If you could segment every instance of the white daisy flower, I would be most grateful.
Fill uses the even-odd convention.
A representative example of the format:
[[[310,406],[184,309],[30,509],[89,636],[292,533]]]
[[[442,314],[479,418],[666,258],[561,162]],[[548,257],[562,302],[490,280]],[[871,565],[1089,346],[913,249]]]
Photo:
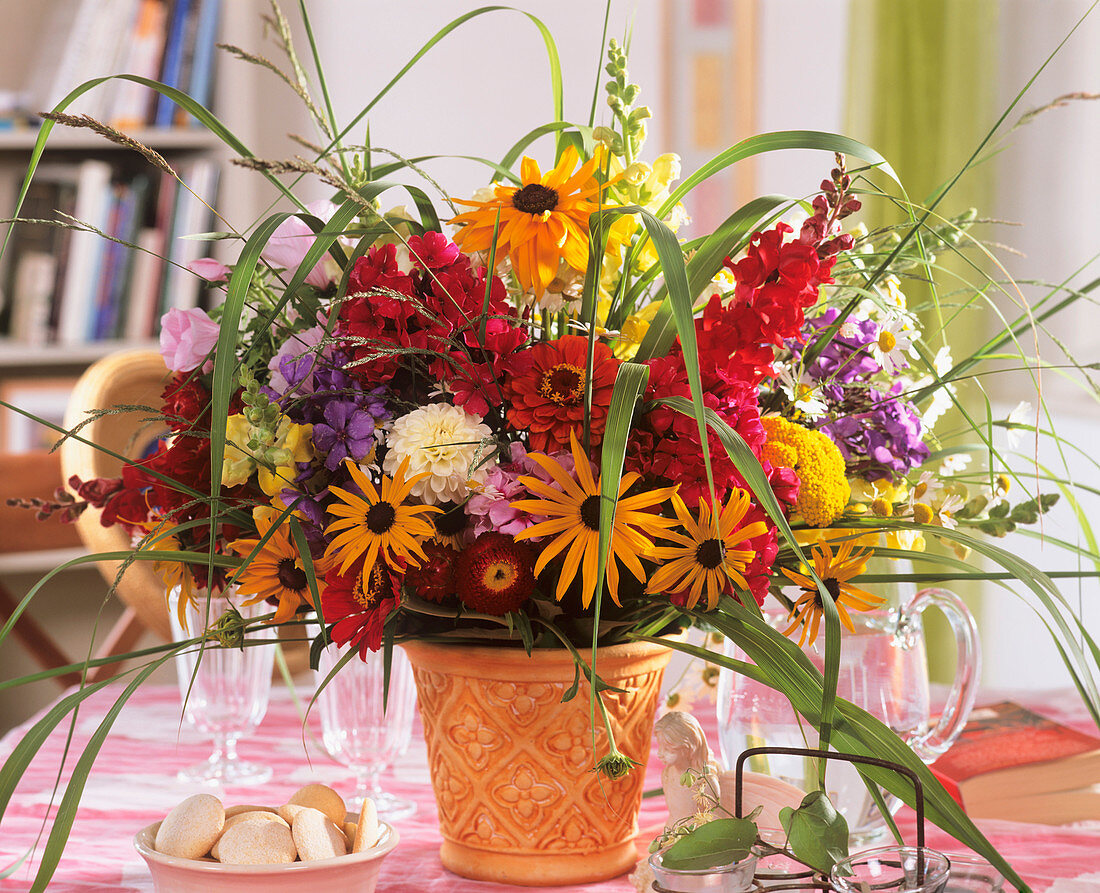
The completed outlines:
[[[951,476],[965,470],[972,460],[972,456],[966,453],[958,453],[949,455],[944,458],[939,470],[940,476]]]
[[[952,530],[957,528],[957,521],[953,518],[954,513],[964,506],[965,500],[962,496],[956,493],[945,493],[941,501],[932,505],[935,516],[932,523]]]
[[[816,385],[803,374],[800,378],[796,378],[794,367],[788,364],[776,364],[778,371],[778,377],[781,388],[796,409],[813,421],[827,414],[828,406],[815,395]]]
[[[886,374],[893,375],[900,369],[907,368],[909,364],[904,357],[905,352],[909,350],[912,344],[910,335],[905,329],[905,322],[900,316],[883,320],[877,338],[870,346],[872,355]]]

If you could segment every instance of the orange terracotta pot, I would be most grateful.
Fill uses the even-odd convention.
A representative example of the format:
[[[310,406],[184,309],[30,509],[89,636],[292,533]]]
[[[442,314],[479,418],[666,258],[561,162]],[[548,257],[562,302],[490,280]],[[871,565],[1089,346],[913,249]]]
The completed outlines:
[[[596,759],[607,753],[606,735],[597,719],[596,756],[592,752],[588,688],[584,683],[572,701],[560,702],[574,678],[574,663],[566,650],[537,650],[530,658],[519,648],[428,644],[416,642],[403,644],[413,667],[442,835],[441,860],[447,868],[467,878],[530,886],[548,886],[593,882],[618,876],[633,868],[638,857],[634,841],[644,780],[641,768],[614,782],[592,771]],[[607,683],[626,692],[607,692],[604,697],[619,750],[644,763],[648,756],[661,679],[672,652],[663,646],[634,643],[601,648],[597,657],[597,673]]]

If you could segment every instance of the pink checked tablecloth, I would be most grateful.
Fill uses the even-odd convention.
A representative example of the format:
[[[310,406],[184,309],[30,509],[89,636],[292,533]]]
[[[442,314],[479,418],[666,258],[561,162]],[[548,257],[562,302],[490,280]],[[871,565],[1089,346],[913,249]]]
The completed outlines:
[[[92,893],[96,891],[152,891],[152,884],[145,865],[131,845],[135,831],[158,819],[193,790],[176,783],[176,771],[208,756],[209,745],[181,723],[178,690],[174,687],[147,687],[138,691],[120,713],[90,776],[67,847],[49,889],[58,893]],[[273,780],[261,788],[233,788],[216,793],[227,803],[279,804],[305,782],[322,781],[350,794],[354,784],[348,772],[330,760],[308,733],[317,734],[316,719],[311,717],[304,743],[301,719],[286,689],[275,689],[268,713],[257,733],[239,744],[242,758],[267,762],[274,768]],[[385,781],[389,791],[418,801],[417,815],[399,824],[401,844],[383,865],[379,890],[394,893],[495,890],[500,886],[464,880],[443,869],[436,854],[440,843],[423,742],[417,729],[410,749]],[[986,834],[1038,893],[1095,893],[1100,890],[1100,821],[1066,828],[993,821],[980,823]],[[0,827],[0,869],[15,862],[36,843],[46,820],[69,725],[64,722],[47,742],[19,786]],[[1017,701],[1088,731],[1088,719],[1072,692],[1026,696],[1015,692]],[[90,699],[80,713],[70,749],[70,766],[115,700],[117,689],[109,688]],[[645,846],[665,819],[663,799],[657,797],[642,803],[640,846]],[[28,890],[33,871],[24,866],[0,884],[2,891]],[[6,758],[31,723],[11,731],[0,743],[0,757]],[[633,890],[626,876],[588,888],[610,893]],[[946,835],[929,826],[928,845],[942,849],[960,849]],[[658,787],[660,765],[651,758],[646,787]],[[701,715],[712,742],[716,742],[713,716]],[[912,812],[902,816],[902,825],[913,835]]]

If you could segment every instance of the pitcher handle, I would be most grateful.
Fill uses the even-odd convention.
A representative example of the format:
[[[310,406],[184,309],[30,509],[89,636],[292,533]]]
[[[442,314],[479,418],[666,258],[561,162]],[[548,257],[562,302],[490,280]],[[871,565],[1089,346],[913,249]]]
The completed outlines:
[[[959,597],[949,591],[930,587],[917,593],[902,612],[907,617],[918,618],[928,606],[935,605],[941,609],[949,622],[955,637],[957,649],[957,660],[955,677],[938,723],[925,734],[908,742],[915,753],[926,762],[931,762],[947,750],[962,730],[974,704],[981,675],[981,654],[979,634],[973,615]]]

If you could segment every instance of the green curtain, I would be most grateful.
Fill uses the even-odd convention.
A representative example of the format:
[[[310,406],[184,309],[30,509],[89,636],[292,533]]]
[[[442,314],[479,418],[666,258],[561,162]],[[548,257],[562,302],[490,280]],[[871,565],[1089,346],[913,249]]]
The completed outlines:
[[[911,200],[924,205],[962,167],[996,120],[998,72],[998,0],[850,0],[846,133],[876,148],[895,168]],[[994,165],[987,163],[968,170],[936,210],[946,218],[976,207],[980,216],[990,216],[994,186]],[[928,615],[926,634],[933,677],[941,681],[950,674],[952,642],[948,626],[938,615]],[[955,359],[968,354],[982,342],[988,325],[982,313],[971,310],[950,323],[950,341]],[[961,286],[960,278],[974,282],[976,274],[957,259],[940,255],[936,276],[941,302],[954,302],[951,292]],[[903,216],[885,202],[866,202],[863,219],[871,226],[901,222]],[[917,282],[903,286],[912,307],[928,302],[932,293]],[[976,614],[981,606],[979,587],[955,586]],[[922,313],[926,335],[938,346],[936,313]],[[948,416],[936,426],[940,433],[957,427],[959,420]],[[972,232],[982,239],[980,226]]]
[[[961,167],[995,121],[998,47],[997,32],[998,6],[996,0],[850,0],[849,57],[846,111],[846,132],[876,148],[892,163],[913,201],[924,202]],[[992,197],[992,168],[988,163],[968,172],[940,207],[945,214],[959,213],[969,207],[988,208]],[[870,209],[881,215],[885,208]]]

